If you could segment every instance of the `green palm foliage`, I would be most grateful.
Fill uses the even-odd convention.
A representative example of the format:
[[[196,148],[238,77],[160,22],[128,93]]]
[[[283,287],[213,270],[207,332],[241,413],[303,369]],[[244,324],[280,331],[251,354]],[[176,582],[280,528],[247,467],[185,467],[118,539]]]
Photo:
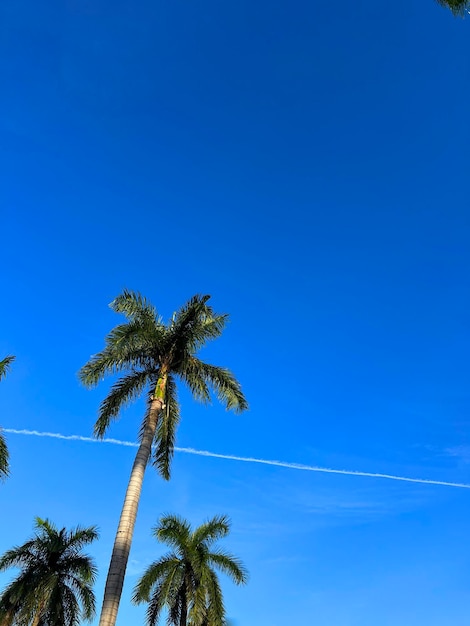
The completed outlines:
[[[5,439],[0,431],[0,480],[4,479],[8,476],[9,472],[9,454]],[[14,356],[8,356],[0,361],[0,380],[4,378],[10,367],[15,358]]]
[[[443,6],[449,8],[456,15],[464,15],[464,13],[470,9],[470,0],[436,0]]]
[[[15,359],[15,357],[10,355],[10,356],[5,357],[4,359],[0,361],[0,381],[5,376],[9,369],[11,365],[11,364]]]
[[[168,612],[168,626],[222,626],[227,625],[222,593],[216,569],[227,575],[237,584],[244,584],[247,580],[247,573],[240,561],[232,555],[211,544],[229,534],[230,525],[226,516],[216,516],[194,530],[187,521],[174,515],[163,517],[154,529],[154,537],[171,547],[172,551],[150,565],[136,586],[133,598],[134,603],[148,602],[147,617],[147,626],[156,626],[162,611],[165,607]]]
[[[185,383],[197,400],[207,403],[211,401],[211,390],[226,408],[240,412],[248,407],[239,383],[228,369],[209,364],[199,359],[197,353],[208,341],[219,338],[229,317],[224,314],[216,314],[208,304],[209,296],[196,295],[175,313],[166,325],[149,301],[137,293],[126,290],[110,304],[112,310],[125,316],[126,321],[113,329],[107,336],[104,349],[93,357],[79,372],[80,381],[88,387],[94,387],[107,375],[120,375],[100,407],[94,431],[99,439],[105,435],[112,421],[118,418],[121,409],[131,401],[142,395],[147,398],[147,406],[140,433],[140,443],[133,466],[120,518],[107,579],[100,621],[100,626],[111,626],[115,625],[145,471],[150,459],[164,479],[169,479],[177,425],[181,416],[177,396],[177,380]]]
[[[36,518],[35,527],[35,536],[24,544],[13,548],[0,557],[0,572],[12,567],[20,568],[20,573],[6,588],[0,597],[0,626],[76,626],[83,619],[91,622],[95,613],[95,599],[92,587],[96,576],[96,568],[91,558],[82,552],[84,547],[98,538],[96,527],[84,528],[78,527],[68,532],[65,528],[58,530],[50,521]]]
[[[4,480],[9,474],[9,453],[5,438],[0,431],[0,480]]]

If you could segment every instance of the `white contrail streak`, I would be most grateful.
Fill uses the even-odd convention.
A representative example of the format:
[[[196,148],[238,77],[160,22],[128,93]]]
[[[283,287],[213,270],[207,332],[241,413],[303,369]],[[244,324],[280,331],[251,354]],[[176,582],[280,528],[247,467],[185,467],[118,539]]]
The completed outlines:
[[[378,473],[320,467],[282,461],[262,459],[225,454],[216,453],[208,451],[188,448],[175,447],[175,451],[188,454],[248,463],[254,463],[291,469],[312,472],[385,479],[397,481],[469,489],[470,489],[470,484],[400,476]],[[138,444],[134,442],[115,439],[111,438],[99,439],[77,435],[64,435],[59,433],[45,432],[23,429],[3,428],[3,432],[12,434],[60,439],[93,443],[104,443],[136,448]]]

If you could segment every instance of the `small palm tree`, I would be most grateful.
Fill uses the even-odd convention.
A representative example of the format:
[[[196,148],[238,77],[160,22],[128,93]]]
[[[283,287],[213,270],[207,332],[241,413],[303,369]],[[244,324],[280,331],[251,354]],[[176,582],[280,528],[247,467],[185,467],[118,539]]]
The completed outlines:
[[[436,0],[443,6],[449,8],[456,15],[464,15],[464,13],[470,9],[470,0]]]
[[[20,568],[20,573],[6,588],[0,597],[0,626],[77,626],[81,619],[91,621],[95,613],[95,599],[92,587],[96,576],[96,568],[91,558],[82,552],[82,548],[98,538],[96,527],[84,528],[79,527],[69,532],[65,528],[58,530],[50,521],[36,518],[35,527],[35,536],[24,544],[7,551],[0,559],[0,572],[12,567]]]
[[[226,624],[224,603],[216,568],[226,574],[237,584],[246,584],[247,573],[240,561],[236,558],[217,547],[212,547],[213,543],[229,533],[230,525],[226,516],[216,516],[193,531],[188,521],[173,515],[162,518],[153,531],[157,539],[174,549],[150,565],[136,586],[133,598],[134,603],[148,602],[147,619],[147,626],[155,626],[164,607],[168,610],[168,624],[175,626],[222,626]]]
[[[94,387],[108,374],[124,374],[113,386],[101,405],[93,433],[99,438],[104,437],[112,421],[117,418],[122,408],[130,401],[143,394],[147,396],[147,408],[140,433],[140,444],[133,464],[116,536],[107,578],[99,626],[115,626],[132,539],[145,470],[152,455],[154,445],[153,463],[163,478],[169,480],[176,430],[180,415],[176,391],[177,378],[186,383],[195,398],[207,403],[211,400],[210,389],[227,408],[240,412],[248,407],[238,382],[229,370],[205,363],[197,357],[197,353],[207,342],[220,336],[227,321],[227,315],[216,314],[207,303],[209,296],[195,296],[176,312],[168,324],[164,323],[153,306],[138,293],[126,290],[109,305],[115,312],[124,314],[128,321],[115,327],[107,336],[105,348],[93,357],[79,372],[80,381],[88,387]]]
[[[4,479],[8,476],[9,472],[9,454],[5,439],[0,431],[0,480]],[[8,356],[0,361],[0,380],[5,377],[6,374],[15,358],[14,356]]]

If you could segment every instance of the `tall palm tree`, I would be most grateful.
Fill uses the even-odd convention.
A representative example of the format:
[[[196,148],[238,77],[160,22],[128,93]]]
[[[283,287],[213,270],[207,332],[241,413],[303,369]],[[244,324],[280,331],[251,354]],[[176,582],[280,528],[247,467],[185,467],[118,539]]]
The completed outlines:
[[[90,359],[79,372],[80,381],[88,387],[94,387],[108,374],[123,374],[112,387],[110,392],[102,402],[94,429],[95,436],[102,438],[125,404],[143,394],[147,395],[147,407],[140,433],[140,443],[131,472],[115,540],[106,584],[99,626],[115,626],[132,539],[145,470],[152,456],[152,446],[154,446],[153,463],[163,478],[169,480],[176,430],[181,415],[176,393],[176,380],[184,381],[196,399],[210,403],[210,389],[227,408],[240,412],[248,407],[238,382],[229,370],[205,363],[197,357],[197,353],[207,342],[220,336],[227,321],[227,315],[216,314],[207,303],[209,296],[195,296],[174,314],[166,325],[153,306],[140,294],[126,290],[109,305],[115,312],[124,314],[126,322],[115,327],[107,336],[104,349]]]
[[[246,571],[238,559],[217,547],[212,547],[213,543],[229,533],[230,525],[226,516],[215,516],[193,531],[187,521],[177,516],[172,515],[163,517],[153,531],[157,539],[174,549],[150,565],[136,586],[133,598],[134,603],[148,602],[147,619],[147,626],[155,626],[164,607],[168,609],[168,624],[175,626],[222,626],[226,624],[224,603],[216,568],[226,574],[237,584],[244,584],[247,579]]]
[[[83,528],[78,527],[70,531],[65,528],[58,530],[50,521],[36,518],[35,525],[36,535],[24,544],[13,548],[0,557],[0,572],[12,567],[20,568],[20,573],[6,588],[0,597],[0,626],[75,626],[83,619],[91,621],[95,613],[95,599],[92,587],[96,576],[96,568],[90,556],[83,554],[82,549],[99,537],[95,527]]]
[[[437,0],[440,4],[450,9],[454,14],[458,15],[462,15],[470,9],[470,0]]]
[[[8,476],[9,472],[9,454],[5,439],[0,430],[0,480],[4,479]],[[0,380],[5,377],[6,374],[15,358],[14,356],[8,356],[0,361]]]

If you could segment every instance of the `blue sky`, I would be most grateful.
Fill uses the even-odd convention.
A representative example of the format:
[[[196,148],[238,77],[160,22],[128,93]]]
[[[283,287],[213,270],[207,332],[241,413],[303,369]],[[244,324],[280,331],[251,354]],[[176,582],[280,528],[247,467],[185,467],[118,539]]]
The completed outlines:
[[[0,422],[3,427],[89,436],[106,383],[92,393],[79,387],[76,373],[119,319],[106,306],[125,287],[142,291],[166,317],[195,292],[212,293],[214,308],[232,315],[228,330],[203,356],[234,369],[250,402],[250,411],[240,417],[197,405],[182,391],[183,416],[177,445],[227,454],[470,484],[469,247],[470,221],[468,183],[470,37],[468,20],[458,20],[431,0],[332,2],[158,2],[113,0],[4,0],[0,8],[0,195],[3,268],[1,353],[18,355],[10,376],[0,386]],[[224,583],[228,612],[237,626],[278,626],[303,622],[323,626],[467,626],[470,616],[468,524],[470,490],[311,472],[176,453],[170,484],[148,471],[118,625],[143,623],[143,611],[127,602],[137,577],[160,552],[149,531],[162,513],[176,512],[197,523],[216,513],[230,514],[234,528],[225,545],[244,560],[252,577],[244,590]],[[8,434],[13,475],[0,489],[0,552],[27,539],[35,516],[49,516],[57,525],[98,524],[102,537],[92,550],[100,567],[99,600],[133,452],[127,447]],[[135,440],[143,407],[137,402],[110,431],[112,438]]]

